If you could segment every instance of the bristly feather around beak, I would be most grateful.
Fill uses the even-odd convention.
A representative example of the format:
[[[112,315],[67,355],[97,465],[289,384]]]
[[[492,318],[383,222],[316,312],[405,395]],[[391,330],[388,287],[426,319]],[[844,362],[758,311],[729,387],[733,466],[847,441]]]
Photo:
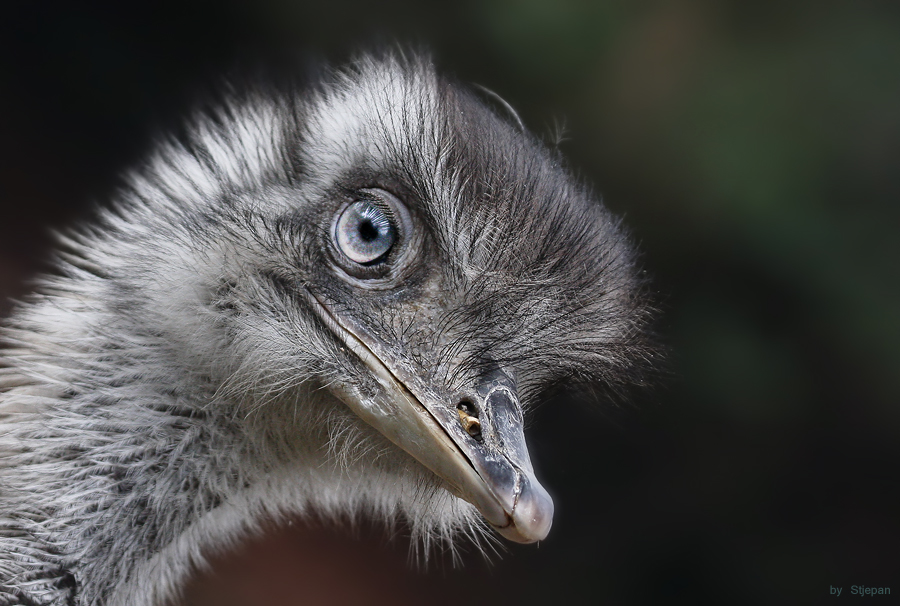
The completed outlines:
[[[442,479],[451,492],[473,504],[491,526],[507,539],[521,543],[532,543],[546,538],[552,524],[553,504],[551,497],[535,477],[524,437],[524,420],[512,379],[499,368],[485,374],[482,381],[468,392],[469,396],[457,403],[450,401],[439,402],[415,394],[410,387],[417,382],[410,375],[404,379],[385,362],[386,348],[365,341],[328,309],[322,301],[310,293],[309,299],[324,323],[369,370],[383,389],[383,399],[366,398],[341,385],[331,386],[336,394],[362,419]],[[461,421],[467,418],[477,418],[477,433]]]

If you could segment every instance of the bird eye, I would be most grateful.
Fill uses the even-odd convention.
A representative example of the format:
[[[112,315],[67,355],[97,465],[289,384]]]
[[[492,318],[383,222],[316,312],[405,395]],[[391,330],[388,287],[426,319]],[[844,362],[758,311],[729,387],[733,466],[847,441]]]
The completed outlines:
[[[392,248],[397,239],[397,231],[388,210],[374,202],[362,200],[352,203],[343,211],[337,221],[335,229],[335,238],[338,248],[351,260],[361,265],[372,265],[383,259]]]

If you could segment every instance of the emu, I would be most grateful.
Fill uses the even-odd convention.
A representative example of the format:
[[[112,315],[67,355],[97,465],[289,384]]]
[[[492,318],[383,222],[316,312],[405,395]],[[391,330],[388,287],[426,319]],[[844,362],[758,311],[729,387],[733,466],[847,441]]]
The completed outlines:
[[[475,540],[494,532],[524,544],[544,539],[551,526],[553,502],[534,474],[523,433],[524,418],[547,387],[583,385],[615,391],[638,380],[651,353],[645,337],[649,306],[634,251],[618,222],[566,168],[559,155],[521,128],[514,114],[492,110],[482,94],[436,72],[429,58],[364,55],[302,88],[256,86],[191,119],[183,134],[162,139],[93,223],[59,235],[54,269],[3,323],[0,356],[0,605],[153,606],[174,598],[189,572],[209,554],[233,544],[268,520],[309,513],[406,520],[420,545],[465,534]]]

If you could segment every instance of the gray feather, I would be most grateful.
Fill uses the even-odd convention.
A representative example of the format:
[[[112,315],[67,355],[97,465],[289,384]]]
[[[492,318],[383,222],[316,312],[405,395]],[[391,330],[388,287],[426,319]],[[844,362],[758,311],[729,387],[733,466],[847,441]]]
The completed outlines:
[[[365,58],[296,94],[258,89],[226,100],[216,112],[194,117],[186,137],[163,141],[94,223],[59,237],[57,273],[46,277],[5,323],[0,361],[0,604],[155,605],[173,597],[191,568],[203,564],[205,555],[235,544],[262,521],[314,511],[326,516],[367,515],[390,520],[406,518],[422,545],[464,534],[477,539],[487,528],[472,505],[448,493],[436,476],[365,423],[333,395],[333,387],[374,394],[378,385],[310,309],[303,290],[312,283],[330,304],[352,316],[395,351],[399,366],[442,386],[464,386],[487,359],[515,369],[524,407],[550,384],[567,380],[615,387],[635,380],[650,353],[644,335],[648,311],[633,252],[617,221],[566,171],[556,153],[487,108],[473,92],[436,74],[427,59]],[[338,277],[323,243],[331,234],[322,219],[342,195],[372,186],[392,192],[409,206],[422,230],[420,258],[405,272],[372,289]]]

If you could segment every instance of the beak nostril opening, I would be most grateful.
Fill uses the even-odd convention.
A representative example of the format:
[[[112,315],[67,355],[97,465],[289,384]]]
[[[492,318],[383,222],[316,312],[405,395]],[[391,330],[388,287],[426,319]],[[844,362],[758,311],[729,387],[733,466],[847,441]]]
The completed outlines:
[[[472,401],[467,399],[463,399],[457,404],[457,408],[460,412],[476,418],[478,417],[478,413],[477,409],[475,405]]]
[[[478,441],[482,441],[481,423],[477,416],[478,412],[474,404],[468,400],[463,400],[458,403],[457,408],[461,423],[466,431],[470,436]]]

